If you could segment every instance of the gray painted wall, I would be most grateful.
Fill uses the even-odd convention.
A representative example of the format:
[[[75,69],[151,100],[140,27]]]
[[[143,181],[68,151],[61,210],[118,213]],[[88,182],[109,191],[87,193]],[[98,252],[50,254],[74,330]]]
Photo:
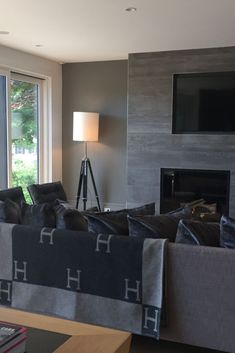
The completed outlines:
[[[169,168],[218,169],[231,171],[230,208],[230,215],[235,216],[235,135],[171,135],[172,115],[172,79],[174,73],[235,71],[235,47],[227,48],[192,50],[162,52],[156,53],[133,54],[129,55],[128,100],[128,143],[127,147],[128,165],[128,203],[135,205],[156,200],[159,206],[160,192],[160,168]]]
[[[63,183],[66,191],[71,202],[75,202],[81,162],[83,155],[83,143],[72,141],[72,121],[73,111],[92,111],[100,113],[99,138],[99,143],[88,143],[88,155],[90,159],[100,199],[103,206],[110,206],[115,209],[126,205],[126,151],[127,129],[127,61],[125,60],[115,61],[63,64]],[[95,204],[95,199],[93,190],[90,184],[90,187],[88,207]]]

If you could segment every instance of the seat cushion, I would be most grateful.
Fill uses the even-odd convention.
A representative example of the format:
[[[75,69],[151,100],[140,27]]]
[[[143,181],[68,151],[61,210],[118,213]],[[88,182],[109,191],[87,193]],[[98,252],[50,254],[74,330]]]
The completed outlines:
[[[235,249],[235,219],[226,216],[222,216],[220,222],[220,246],[226,248]]]
[[[201,245],[208,246],[219,247],[220,241],[220,228],[219,223],[215,223],[203,222],[192,220],[180,220],[177,231],[175,243],[181,243],[193,245]]]
[[[25,199],[22,188],[20,187],[16,187],[12,188],[9,188],[4,190],[0,190],[0,199],[1,201],[5,201],[7,199],[11,200],[15,202],[19,205],[21,205],[21,202],[24,201],[25,201]]]
[[[54,182],[42,184],[33,184],[31,185],[27,188],[34,204],[46,203],[52,203],[57,199],[63,200],[66,201],[67,199],[64,189],[61,182],[57,181],[58,182]]]

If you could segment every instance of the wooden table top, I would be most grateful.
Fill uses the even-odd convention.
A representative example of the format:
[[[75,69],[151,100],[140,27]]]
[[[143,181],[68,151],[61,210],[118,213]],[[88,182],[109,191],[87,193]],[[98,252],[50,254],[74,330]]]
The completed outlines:
[[[32,313],[28,312],[0,306],[0,321],[4,321],[10,323],[58,333],[65,334],[71,336],[68,340],[52,353],[129,353],[131,341],[131,334],[127,332],[91,325],[73,321],[50,316]]]

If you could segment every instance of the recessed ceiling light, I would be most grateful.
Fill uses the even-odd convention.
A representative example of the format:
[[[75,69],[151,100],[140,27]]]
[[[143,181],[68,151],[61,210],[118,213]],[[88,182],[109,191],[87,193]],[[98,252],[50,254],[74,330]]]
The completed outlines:
[[[133,12],[137,11],[137,8],[135,7],[129,7],[124,9],[126,10],[125,11],[129,12]]]
[[[11,32],[8,31],[0,30],[0,35],[7,35]]]

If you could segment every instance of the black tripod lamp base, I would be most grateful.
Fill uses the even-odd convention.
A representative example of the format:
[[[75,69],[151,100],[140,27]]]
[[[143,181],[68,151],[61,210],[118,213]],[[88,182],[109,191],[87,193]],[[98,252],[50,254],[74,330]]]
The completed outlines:
[[[98,210],[101,211],[100,202],[99,203],[99,198],[95,182],[89,158],[85,157],[82,161],[81,165],[79,182],[78,185],[77,197],[76,204],[76,208],[78,209],[79,202],[81,197],[81,191],[82,193],[83,210],[86,210],[88,185],[88,173],[90,173],[92,183],[96,199]]]

